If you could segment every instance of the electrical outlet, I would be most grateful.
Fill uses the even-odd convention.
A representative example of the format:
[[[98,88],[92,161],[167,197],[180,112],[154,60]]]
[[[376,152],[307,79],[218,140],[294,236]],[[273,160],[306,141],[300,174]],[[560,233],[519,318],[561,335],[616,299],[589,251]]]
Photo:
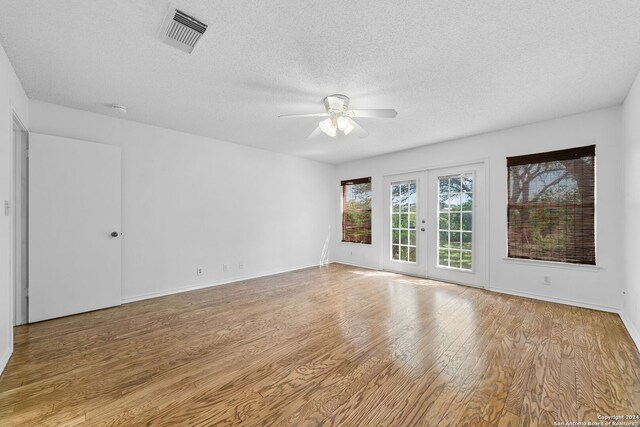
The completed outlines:
[[[244,266],[243,261],[240,261],[238,265],[239,270],[243,270]]]
[[[551,276],[547,276],[549,275],[543,277],[543,280],[544,278],[543,284],[549,286],[551,285]]]
[[[227,264],[223,264],[222,268],[223,272],[229,271],[228,270],[228,266]]]
[[[202,276],[203,274],[203,269],[202,267],[198,267],[197,269],[196,267],[196,275],[198,276]]]

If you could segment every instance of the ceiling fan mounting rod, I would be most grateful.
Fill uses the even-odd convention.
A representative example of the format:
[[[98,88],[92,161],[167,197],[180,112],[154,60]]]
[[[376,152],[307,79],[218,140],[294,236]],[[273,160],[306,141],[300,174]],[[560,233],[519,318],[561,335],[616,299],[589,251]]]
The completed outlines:
[[[349,104],[350,100],[348,96],[340,94],[333,94],[335,95],[330,95],[324,98],[323,100],[327,113],[333,115],[343,115],[347,111]]]

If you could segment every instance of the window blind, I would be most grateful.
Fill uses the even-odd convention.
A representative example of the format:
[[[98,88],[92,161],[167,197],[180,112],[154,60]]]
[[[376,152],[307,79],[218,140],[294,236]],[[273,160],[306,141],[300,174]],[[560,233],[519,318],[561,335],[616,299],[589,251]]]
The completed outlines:
[[[511,157],[507,158],[508,180],[508,256],[512,258],[521,258],[581,264],[596,265],[595,232],[595,145],[563,150]]]
[[[346,242],[371,244],[371,177],[348,180],[341,181],[342,193],[342,241]]]

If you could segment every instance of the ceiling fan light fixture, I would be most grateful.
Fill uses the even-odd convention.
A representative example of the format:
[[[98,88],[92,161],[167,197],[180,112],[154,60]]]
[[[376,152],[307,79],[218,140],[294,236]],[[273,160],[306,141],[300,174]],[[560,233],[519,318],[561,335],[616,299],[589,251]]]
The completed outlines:
[[[349,118],[342,116],[341,116],[337,118],[337,126],[339,130],[343,131],[345,135],[348,135],[355,127]]]
[[[325,108],[325,112],[319,113],[289,114],[280,115],[279,117],[328,117],[327,119],[320,121],[317,127],[306,139],[314,138],[323,133],[331,137],[336,137],[339,129],[345,135],[352,134],[359,138],[364,138],[370,134],[353,119],[356,118],[396,118],[397,112],[393,109],[349,109],[349,96],[338,94],[334,94],[324,98],[323,101]]]
[[[343,131],[347,128],[349,124],[345,117],[341,116],[339,116],[336,121],[337,122],[337,126],[339,130]]]
[[[337,127],[336,125],[331,118],[327,118],[319,123],[319,128],[326,134],[331,137],[335,137],[337,132]]]

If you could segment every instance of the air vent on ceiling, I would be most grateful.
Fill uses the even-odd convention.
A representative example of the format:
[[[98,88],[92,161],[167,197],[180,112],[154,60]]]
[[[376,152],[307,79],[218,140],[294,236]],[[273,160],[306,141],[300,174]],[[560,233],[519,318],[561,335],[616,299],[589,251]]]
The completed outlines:
[[[168,13],[164,23],[161,29],[161,36],[164,42],[186,52],[191,53],[199,40],[206,30],[208,26],[195,18],[177,9],[171,8]]]

